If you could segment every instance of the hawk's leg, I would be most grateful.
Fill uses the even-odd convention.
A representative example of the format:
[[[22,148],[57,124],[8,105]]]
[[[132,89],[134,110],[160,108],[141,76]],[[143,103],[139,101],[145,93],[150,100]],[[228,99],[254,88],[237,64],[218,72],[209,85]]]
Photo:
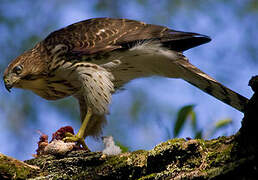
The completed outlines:
[[[74,135],[70,133],[66,133],[66,137],[62,140],[70,142],[76,142],[80,145],[82,145],[82,147],[88,150],[89,150],[89,149],[86,144],[84,140],[85,138],[84,136],[87,125],[92,115],[92,111],[91,108],[88,108],[87,111],[87,113],[79,130],[77,134],[75,135]]]
[[[113,80],[113,75],[108,71],[104,68],[95,64],[88,63],[84,62],[76,62],[70,69],[69,76],[66,78],[72,83],[74,83],[74,85],[79,90],[74,95],[79,101],[82,124],[79,131],[76,135],[71,134],[67,134],[66,138],[64,138],[65,141],[69,141],[76,142],[83,146],[84,148],[88,149],[84,141],[85,137],[89,135],[97,135],[101,130],[101,126],[105,121],[104,115],[108,113],[108,106],[111,100],[111,94],[114,90],[113,84],[111,80]]]

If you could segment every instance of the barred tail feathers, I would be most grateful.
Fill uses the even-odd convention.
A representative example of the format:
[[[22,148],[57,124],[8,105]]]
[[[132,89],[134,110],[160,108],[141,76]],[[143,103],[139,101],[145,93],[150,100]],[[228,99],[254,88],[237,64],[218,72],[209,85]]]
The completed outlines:
[[[183,60],[180,60],[176,62],[183,72],[181,78],[205,92],[216,98],[229,105],[242,112],[244,112],[245,107],[248,101],[248,99],[237,93],[224,86],[214,79],[209,76],[187,61]]]

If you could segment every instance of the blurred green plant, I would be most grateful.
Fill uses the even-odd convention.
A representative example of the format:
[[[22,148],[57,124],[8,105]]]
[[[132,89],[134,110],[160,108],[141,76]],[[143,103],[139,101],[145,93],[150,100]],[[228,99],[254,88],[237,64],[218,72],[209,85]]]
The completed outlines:
[[[131,151],[128,149],[130,148],[124,145],[118,141],[115,141],[115,145],[119,146],[122,151],[122,153],[127,152]]]
[[[187,105],[183,107],[177,112],[177,120],[175,122],[174,129],[173,133],[174,131],[174,137],[177,137],[181,131],[184,125],[188,119],[191,120],[191,125],[194,131],[198,131],[197,130],[196,113],[193,111],[194,105]]]
[[[216,122],[215,125],[211,130],[206,136],[210,137],[217,133],[218,131],[219,130],[224,128],[230,125],[231,123],[232,125],[232,119],[228,118],[224,119],[223,119]]]
[[[173,133],[174,137],[178,137],[178,136],[182,131],[185,126],[186,126],[188,120],[192,122],[190,124],[195,138],[199,139],[200,138],[207,138],[211,137],[217,133],[220,130],[227,127],[231,124],[232,124],[232,119],[228,118],[217,121],[214,126],[206,128],[204,129],[212,129],[206,132],[205,133],[207,135],[204,135],[204,131],[203,129],[199,129],[198,126],[198,121],[196,116],[196,112],[194,110],[194,106],[196,106],[192,104],[190,105],[186,105],[179,109],[179,110],[177,113],[176,121],[175,121]]]

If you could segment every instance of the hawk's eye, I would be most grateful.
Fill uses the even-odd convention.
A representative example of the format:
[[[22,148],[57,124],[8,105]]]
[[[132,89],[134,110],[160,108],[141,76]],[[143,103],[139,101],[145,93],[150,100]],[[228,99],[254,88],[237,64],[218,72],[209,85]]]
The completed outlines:
[[[18,76],[22,71],[22,66],[20,65],[17,66],[13,68],[13,73],[17,74]]]

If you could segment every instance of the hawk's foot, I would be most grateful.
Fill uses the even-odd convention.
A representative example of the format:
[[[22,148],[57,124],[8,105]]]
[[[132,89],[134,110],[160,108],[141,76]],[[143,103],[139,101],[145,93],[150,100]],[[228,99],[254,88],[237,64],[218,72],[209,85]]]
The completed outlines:
[[[63,138],[63,141],[72,142],[77,142],[78,145],[82,145],[82,147],[86,150],[90,151],[86,144],[84,140],[86,136],[84,136],[86,128],[92,114],[92,111],[90,107],[89,109],[88,107],[86,116],[77,134],[75,136],[73,133],[67,132],[65,134],[65,138]]]
[[[77,135],[75,135],[69,132],[66,132],[65,134],[65,138],[63,138],[63,141],[68,142],[77,142],[78,145],[82,145],[82,147],[86,150],[90,151],[85,142],[84,138]]]

